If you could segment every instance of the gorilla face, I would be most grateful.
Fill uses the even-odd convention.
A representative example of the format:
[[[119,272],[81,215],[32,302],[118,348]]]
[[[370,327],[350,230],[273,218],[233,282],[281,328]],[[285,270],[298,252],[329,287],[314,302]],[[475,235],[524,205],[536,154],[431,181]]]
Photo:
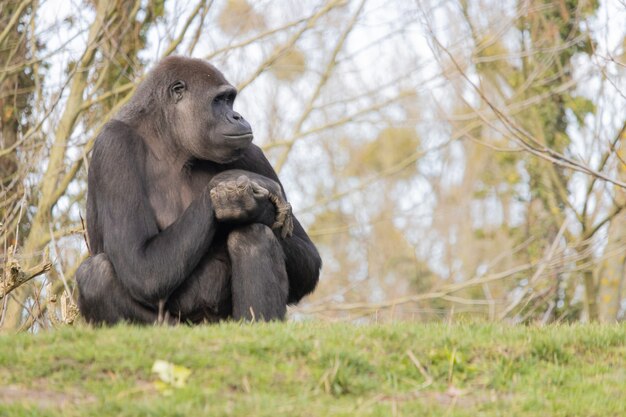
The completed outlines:
[[[227,82],[221,73],[210,64],[197,60],[189,60],[193,63],[176,72],[174,81],[170,83],[168,89],[169,101],[168,106],[174,114],[171,119],[174,123],[171,132],[179,146],[195,158],[212,161],[221,164],[231,162],[239,158],[251,143],[253,136],[250,125],[233,107],[237,92],[235,88]]]
[[[251,142],[253,138],[252,130],[248,122],[238,113],[233,110],[233,106],[237,92],[234,87],[229,85],[220,87],[211,101],[211,113],[213,117],[213,122],[209,125],[212,129],[210,135],[212,144],[219,153],[226,159],[236,159],[240,157],[243,152]]]

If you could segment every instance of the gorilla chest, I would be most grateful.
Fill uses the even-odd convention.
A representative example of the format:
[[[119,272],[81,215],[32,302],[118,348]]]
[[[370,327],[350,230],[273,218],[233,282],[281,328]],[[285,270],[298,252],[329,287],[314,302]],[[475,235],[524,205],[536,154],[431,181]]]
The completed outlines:
[[[159,230],[163,230],[176,221],[189,206],[195,197],[194,193],[193,183],[189,175],[184,172],[171,172],[167,169],[160,172],[152,172],[151,178],[152,180],[148,185],[147,189],[148,199],[156,220]]]
[[[246,169],[252,171],[249,166],[241,166],[237,162],[226,165],[220,165],[207,161],[197,161],[183,169],[175,167],[181,165],[172,165],[156,158],[148,158],[146,165],[146,177],[150,179],[147,183],[147,190],[148,199],[156,220],[159,230],[163,230],[176,221],[185,211],[202,193],[214,176],[225,170],[232,169]]]
[[[160,168],[152,169],[150,175],[152,180],[149,184],[147,189],[149,202],[155,217],[159,230],[163,230],[176,221],[196,198],[198,198],[215,173],[204,170],[190,170],[180,171]]]

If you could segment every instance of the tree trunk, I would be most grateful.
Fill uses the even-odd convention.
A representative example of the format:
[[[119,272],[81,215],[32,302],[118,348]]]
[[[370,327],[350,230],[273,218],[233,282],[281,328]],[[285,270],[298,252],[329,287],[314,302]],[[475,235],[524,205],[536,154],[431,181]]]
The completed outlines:
[[[58,181],[65,165],[65,156],[67,144],[81,110],[84,91],[88,83],[88,69],[94,58],[98,43],[103,33],[103,28],[107,20],[107,16],[113,8],[111,3],[101,0],[97,5],[95,18],[90,27],[86,51],[81,60],[77,63],[77,67],[73,75],[70,89],[63,113],[55,131],[54,142],[51,149],[47,167],[43,175],[37,207],[34,217],[31,222],[30,231],[24,242],[23,253],[28,257],[24,267],[29,268],[39,260],[32,256],[40,252],[48,241],[50,219],[52,210],[56,202]],[[22,287],[13,292],[14,301],[8,302],[2,327],[4,329],[17,329],[21,322],[23,305],[28,296],[27,288]]]

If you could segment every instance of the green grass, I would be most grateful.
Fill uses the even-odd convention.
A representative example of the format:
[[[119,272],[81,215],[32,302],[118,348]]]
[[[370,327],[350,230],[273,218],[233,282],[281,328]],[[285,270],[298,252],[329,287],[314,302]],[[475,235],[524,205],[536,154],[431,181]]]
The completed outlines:
[[[139,328],[123,326],[109,329],[69,328],[32,335],[0,336],[0,416],[395,416],[626,416],[626,326],[580,325],[536,328],[481,324],[454,325],[432,324],[355,325],[319,323],[247,324],[231,323],[193,328]],[[151,372],[152,364],[159,358],[192,370],[185,386],[164,391],[156,388],[157,375]]]

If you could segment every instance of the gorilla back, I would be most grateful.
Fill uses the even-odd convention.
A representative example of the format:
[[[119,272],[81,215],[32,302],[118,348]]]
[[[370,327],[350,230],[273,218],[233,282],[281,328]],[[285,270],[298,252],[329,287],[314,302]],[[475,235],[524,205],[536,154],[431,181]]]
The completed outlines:
[[[315,247],[292,212],[279,179],[260,148],[252,144],[253,134],[249,123],[233,109],[237,91],[215,67],[202,60],[168,56],[153,69],[118,115],[107,123],[95,142],[88,177],[87,228],[92,255],[76,270],[80,311],[89,322],[111,324],[121,321],[138,323],[214,321],[227,318],[250,320],[280,320],[284,318],[287,304],[295,303],[313,290],[318,282],[321,260]]]

